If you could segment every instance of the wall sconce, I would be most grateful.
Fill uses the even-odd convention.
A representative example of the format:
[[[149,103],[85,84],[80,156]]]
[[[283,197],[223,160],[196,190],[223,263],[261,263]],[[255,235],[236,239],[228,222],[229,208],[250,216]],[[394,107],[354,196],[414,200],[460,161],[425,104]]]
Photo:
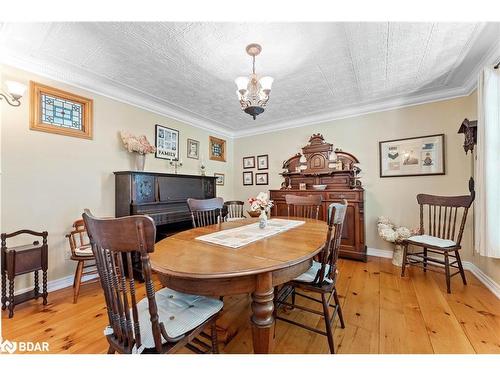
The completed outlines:
[[[20,106],[20,99],[24,94],[26,90],[26,86],[20,83],[13,81],[6,81],[5,84],[7,88],[7,93],[0,92],[0,100],[5,97],[6,102],[10,105],[16,107]]]

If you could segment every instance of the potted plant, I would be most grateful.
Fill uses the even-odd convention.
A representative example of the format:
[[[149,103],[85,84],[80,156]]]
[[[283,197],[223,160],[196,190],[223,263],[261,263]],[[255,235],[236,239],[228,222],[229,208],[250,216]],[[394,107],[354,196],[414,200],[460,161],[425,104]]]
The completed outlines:
[[[154,146],[152,146],[144,135],[136,136],[124,131],[120,131],[120,135],[123,143],[126,149],[130,152],[136,152],[136,170],[140,171],[144,171],[145,162],[145,158],[146,154],[151,153],[155,153],[156,149]]]
[[[267,193],[260,192],[255,198],[253,197],[249,198],[248,202],[250,206],[251,211],[247,212],[253,217],[257,216],[256,213],[258,213],[259,219],[259,227],[262,229],[267,226],[268,216],[269,211],[274,205],[272,200],[269,200]]]

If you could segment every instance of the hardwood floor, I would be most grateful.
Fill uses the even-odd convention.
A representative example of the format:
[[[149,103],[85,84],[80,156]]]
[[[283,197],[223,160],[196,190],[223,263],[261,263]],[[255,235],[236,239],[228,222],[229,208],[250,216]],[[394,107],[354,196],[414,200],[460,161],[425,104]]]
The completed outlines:
[[[500,301],[481,284],[471,273],[467,272],[468,286],[462,286],[460,278],[452,278],[452,295],[447,295],[444,276],[431,272],[425,274],[419,269],[411,269],[406,278],[399,278],[400,268],[394,267],[388,259],[370,257],[368,263],[340,260],[340,274],[338,288],[347,328],[335,327],[335,343],[337,353],[500,353]],[[49,293],[49,304],[44,308],[40,301],[32,301],[16,307],[14,319],[7,319],[6,311],[2,312],[2,336],[6,339],[17,341],[49,341],[50,353],[106,353],[107,345],[103,333],[107,318],[103,297],[98,282],[83,287],[77,304],[72,304],[72,288]],[[219,338],[230,342],[220,345],[221,353],[252,353],[252,348],[249,321],[249,296],[224,297],[224,312],[218,324],[224,329]],[[276,328],[275,353],[328,353],[328,345],[325,337],[279,321]],[[323,320],[317,316],[296,310],[279,313],[289,314],[292,318],[323,329]],[[302,299],[304,305],[317,307],[313,302]]]

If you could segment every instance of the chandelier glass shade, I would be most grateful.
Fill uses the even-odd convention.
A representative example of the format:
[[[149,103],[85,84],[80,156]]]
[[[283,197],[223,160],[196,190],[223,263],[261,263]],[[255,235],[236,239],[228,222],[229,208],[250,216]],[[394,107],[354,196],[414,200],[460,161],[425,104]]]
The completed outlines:
[[[264,112],[266,106],[268,101],[272,86],[273,78],[268,76],[259,77],[255,72],[255,58],[262,50],[261,46],[257,44],[251,44],[246,47],[247,53],[252,56],[253,64],[252,74],[247,77],[240,77],[236,78],[235,82],[237,86],[237,95],[242,110],[252,116],[255,121],[256,116]]]

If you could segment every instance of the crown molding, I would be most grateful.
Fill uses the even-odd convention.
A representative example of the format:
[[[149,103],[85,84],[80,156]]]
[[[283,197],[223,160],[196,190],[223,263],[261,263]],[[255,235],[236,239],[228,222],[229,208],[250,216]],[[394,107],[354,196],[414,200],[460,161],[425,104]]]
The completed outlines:
[[[463,86],[466,91],[470,94],[477,88],[478,77],[480,72],[482,68],[489,65],[493,65],[500,61],[500,40],[495,44],[494,44],[474,68],[471,73],[469,77],[466,81]]]
[[[9,52],[0,55],[0,63],[14,68],[22,70],[53,80],[105,97],[152,112],[195,127],[224,137],[233,138],[234,132],[223,126],[217,125],[212,122],[182,108],[173,108],[173,106],[156,97],[123,85],[118,85],[110,80],[91,77],[87,74],[76,73],[77,67],[72,69],[60,67],[55,68],[44,62],[44,61],[17,55]]]
[[[11,53],[5,53],[0,56],[0,63],[45,77],[124,103],[176,120],[206,131],[229,138],[241,138],[301,127],[315,125],[332,121],[366,115],[372,113],[394,110],[402,108],[461,97],[470,95],[477,85],[477,77],[481,68],[500,56],[500,40],[473,69],[467,81],[459,87],[416,95],[392,97],[368,103],[355,105],[326,113],[315,114],[295,119],[282,121],[239,130],[229,129],[223,124],[217,124],[210,120],[183,108],[177,107],[156,97],[127,86],[117,84],[111,80],[93,78],[86,74],[75,72],[75,69],[54,67],[34,58],[15,55]]]

